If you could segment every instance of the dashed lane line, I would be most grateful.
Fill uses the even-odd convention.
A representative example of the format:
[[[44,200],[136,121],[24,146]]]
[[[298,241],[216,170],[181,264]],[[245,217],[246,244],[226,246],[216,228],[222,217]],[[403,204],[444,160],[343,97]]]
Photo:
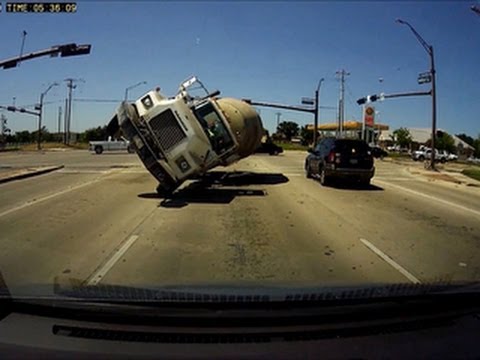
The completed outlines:
[[[393,260],[393,259],[376,247],[366,239],[360,238],[360,241],[369,249],[390,265],[404,276],[413,283],[418,284],[422,283],[421,282],[421,281],[400,265]]]
[[[116,263],[127,251],[135,242],[139,237],[138,235],[131,235],[123,245],[115,251],[109,259],[87,280],[86,285],[97,285],[111,269]]]
[[[392,187],[405,192],[431,200],[459,209],[473,214],[480,217],[480,211],[479,211],[445,200],[420,192],[405,187],[381,180],[373,178],[375,182],[386,185],[388,187]]]

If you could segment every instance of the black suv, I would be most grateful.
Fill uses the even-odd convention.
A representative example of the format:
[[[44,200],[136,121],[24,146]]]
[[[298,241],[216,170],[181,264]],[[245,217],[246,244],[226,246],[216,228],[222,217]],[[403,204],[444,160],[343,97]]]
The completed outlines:
[[[348,139],[324,138],[317,145],[313,150],[309,149],[309,154],[306,159],[305,163],[306,177],[310,178],[316,175],[319,177],[322,185],[326,185],[334,178],[341,178],[354,180],[366,186],[370,184],[370,180],[374,175],[374,162],[371,150],[366,142],[362,140]]]

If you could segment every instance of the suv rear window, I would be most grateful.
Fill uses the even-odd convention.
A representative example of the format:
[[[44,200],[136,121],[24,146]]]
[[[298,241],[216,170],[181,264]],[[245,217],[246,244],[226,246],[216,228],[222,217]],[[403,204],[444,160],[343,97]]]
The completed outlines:
[[[337,151],[343,153],[352,153],[352,149],[354,149],[356,153],[360,154],[364,154],[368,152],[370,150],[369,147],[366,142],[357,140],[336,140],[335,143],[335,151]]]

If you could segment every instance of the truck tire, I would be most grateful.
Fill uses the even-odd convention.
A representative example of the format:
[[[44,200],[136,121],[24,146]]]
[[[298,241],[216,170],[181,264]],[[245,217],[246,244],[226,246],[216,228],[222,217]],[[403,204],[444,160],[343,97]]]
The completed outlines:
[[[95,146],[95,150],[94,148],[96,154],[102,154],[103,152],[103,147],[99,145]]]
[[[441,158],[440,161],[443,165],[446,161],[446,159],[445,158]]]
[[[425,159],[426,158],[422,155],[421,154],[418,158],[419,161],[424,161]]]
[[[135,150],[133,146],[131,145],[130,144],[127,148],[127,152],[130,153],[135,153]]]

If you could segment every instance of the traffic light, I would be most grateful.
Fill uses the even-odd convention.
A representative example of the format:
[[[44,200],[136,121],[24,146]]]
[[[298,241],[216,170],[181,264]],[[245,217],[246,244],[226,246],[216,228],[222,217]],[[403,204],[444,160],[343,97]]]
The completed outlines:
[[[367,98],[364,97],[359,99],[358,98],[357,103],[358,105],[362,105],[366,103],[367,102]]]
[[[3,65],[3,69],[15,68],[17,65],[17,61],[15,60],[11,60],[13,61],[5,62]]]
[[[91,49],[91,45],[78,45],[74,43],[73,44],[69,44],[60,46],[60,49],[61,57],[66,57],[70,56],[83,55],[89,54]]]
[[[377,95],[369,95],[369,96],[358,99],[357,102],[358,105],[362,105],[366,103],[378,101],[376,100],[382,100],[381,96]]]

